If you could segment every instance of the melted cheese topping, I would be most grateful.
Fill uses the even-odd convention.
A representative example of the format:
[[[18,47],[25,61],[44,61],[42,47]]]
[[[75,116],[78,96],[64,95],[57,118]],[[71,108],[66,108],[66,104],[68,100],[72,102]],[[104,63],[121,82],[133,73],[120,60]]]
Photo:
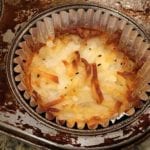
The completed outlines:
[[[134,63],[124,54],[116,49],[116,47],[112,44],[106,44],[106,40],[100,36],[96,36],[86,39],[84,39],[77,35],[71,34],[67,34],[59,36],[53,40],[48,40],[46,45],[41,48],[38,53],[34,54],[29,70],[31,77],[31,84],[32,90],[38,94],[37,101],[41,107],[47,111],[49,111],[60,120],[67,120],[71,124],[72,122],[83,123],[99,124],[103,124],[115,116],[129,109],[131,106],[128,93],[132,90],[133,82],[130,77],[121,75],[124,73],[130,73],[134,68]]]

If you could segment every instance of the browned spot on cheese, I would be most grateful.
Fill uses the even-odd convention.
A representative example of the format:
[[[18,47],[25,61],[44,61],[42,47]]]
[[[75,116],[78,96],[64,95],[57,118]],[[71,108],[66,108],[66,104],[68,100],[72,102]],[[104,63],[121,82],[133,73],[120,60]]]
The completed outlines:
[[[86,73],[87,77],[89,77],[91,73],[91,66],[86,59],[82,58],[81,59],[81,60],[85,66]]]
[[[92,92],[93,96],[97,103],[100,104],[103,100],[104,98],[101,90],[100,87],[97,74],[97,68],[95,62],[93,65],[92,63],[92,67],[93,75],[91,80]]]
[[[55,75],[51,73],[43,71],[42,69],[34,68],[30,69],[34,72],[38,73],[39,74],[43,77],[49,79],[47,80],[53,81],[53,82],[58,84],[59,82],[58,76]]]
[[[64,96],[60,96],[58,99],[52,100],[49,102],[45,104],[42,104],[42,106],[46,111],[50,109],[48,108],[52,108],[51,107],[56,105],[60,103],[64,100]]]
[[[123,71],[125,72],[117,72],[117,74],[125,78],[125,79],[130,78],[134,79],[135,77],[135,73],[133,72],[129,72]]]

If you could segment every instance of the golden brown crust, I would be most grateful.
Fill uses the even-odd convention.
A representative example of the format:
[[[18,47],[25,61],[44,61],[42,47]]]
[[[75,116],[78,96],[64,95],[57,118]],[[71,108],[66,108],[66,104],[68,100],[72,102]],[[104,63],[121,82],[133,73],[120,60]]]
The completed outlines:
[[[92,29],[83,27],[78,27],[74,28],[67,30],[68,29],[56,31],[56,37],[60,37],[59,36],[67,33],[68,34],[74,34],[79,36],[84,39],[87,39],[101,34],[105,34],[105,33],[101,31],[96,29]]]
[[[107,37],[107,33],[101,32],[97,30],[94,30],[82,28],[78,28],[70,30],[66,31],[62,31],[57,32],[56,37],[57,38],[63,39],[63,35],[68,36],[71,34],[79,36],[85,43],[92,37],[96,37],[101,38],[104,43],[104,48],[109,48],[113,47],[111,53],[113,58],[113,52],[117,56],[121,55],[122,58],[121,63],[123,64],[120,70],[115,72],[120,78],[117,84],[117,87],[112,93],[112,97],[108,96],[107,99],[105,96],[107,92],[105,93],[105,88],[108,92],[111,91],[111,87],[105,87],[106,86],[101,84],[101,71],[103,71],[96,62],[90,62],[91,60],[83,56],[82,49],[77,49],[74,51],[67,57],[59,62],[63,64],[65,67],[69,81],[67,85],[64,85],[64,89],[61,89],[63,92],[55,98],[48,97],[46,102],[44,101],[42,96],[35,90],[33,84],[39,88],[41,83],[39,80],[31,81],[32,79],[31,73],[35,73],[42,77],[42,83],[46,81],[51,85],[55,84],[54,90],[63,83],[60,78],[62,77],[55,72],[55,68],[52,67],[52,73],[48,70],[47,72],[41,68],[30,67],[34,56],[36,55],[39,56],[39,49],[41,45],[37,45],[38,51],[32,50],[32,56],[27,61],[26,65],[24,65],[24,70],[26,73],[24,78],[24,82],[29,92],[34,98],[37,102],[40,107],[47,113],[47,117],[50,121],[56,117],[59,124],[63,125],[65,121],[68,127],[72,128],[77,121],[77,128],[84,128],[86,122],[89,129],[95,129],[99,124],[103,126],[107,126],[109,124],[109,120],[120,113],[125,112],[129,110],[133,107],[139,104],[139,99],[136,97],[132,97],[132,91],[136,88],[137,82],[135,82],[137,70],[136,65],[130,66],[130,60],[134,65],[134,62],[125,54],[121,54],[118,52],[119,50],[117,46],[119,42],[120,32],[116,32],[113,37],[114,38]],[[72,117],[65,120],[62,116],[69,112],[68,116],[72,113],[76,114],[79,111],[80,114],[84,113],[81,108],[85,109],[86,104],[83,104],[82,108],[82,98],[81,100],[81,107],[78,103],[74,103],[69,99],[75,99],[72,101],[77,101],[76,97],[78,93],[82,97],[83,97],[79,92],[80,88],[87,89],[84,91],[88,96],[88,92],[86,93],[88,89],[91,94],[94,101],[92,103],[94,109],[100,106],[102,117],[101,115],[97,116],[94,114],[92,109],[88,110],[93,113],[93,116],[85,119],[83,115],[79,119],[77,115],[75,121]],[[119,90],[123,88],[122,87],[122,83],[125,88],[126,92]],[[108,55],[105,59],[108,61],[112,58]],[[115,96],[115,90],[118,92],[119,97]],[[28,40],[28,44],[31,49],[33,49],[32,46]],[[80,78],[74,78],[81,74]],[[121,86],[118,89],[118,83]],[[123,58],[122,55],[126,55]],[[100,61],[100,58],[97,60]],[[62,48],[59,44],[60,48]],[[84,96],[88,99],[88,97]],[[58,119],[57,117],[61,117]]]

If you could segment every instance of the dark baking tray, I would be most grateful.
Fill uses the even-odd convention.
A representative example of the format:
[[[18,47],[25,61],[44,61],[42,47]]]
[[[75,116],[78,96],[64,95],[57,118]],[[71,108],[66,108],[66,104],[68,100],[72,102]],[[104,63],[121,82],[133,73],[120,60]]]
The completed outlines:
[[[85,149],[89,148],[90,149],[97,149],[99,146],[102,149],[106,149],[110,148],[121,147],[132,144],[136,141],[140,139],[141,140],[148,136],[149,136],[150,126],[150,107],[144,111],[142,115],[135,121],[128,126],[124,126],[122,130],[112,131],[110,134],[104,133],[100,135],[95,135],[92,140],[90,136],[83,137],[67,133],[61,132],[47,126],[38,120],[31,117],[17,101],[11,92],[8,85],[5,70],[5,62],[7,53],[10,46],[12,40],[7,37],[9,36],[13,37],[17,32],[21,26],[23,24],[33,16],[39,13],[44,10],[57,5],[61,1],[54,1],[52,2],[48,0],[42,1],[29,1],[23,0],[21,1],[9,1],[0,3],[3,9],[1,13],[2,15],[0,23],[0,33],[1,31],[0,40],[0,131],[9,135],[37,146],[54,149],[60,148],[69,149],[77,148],[80,149],[84,148],[82,144],[86,145]],[[123,7],[117,8],[122,11],[131,16],[133,15],[133,10],[130,15],[130,10],[125,10]],[[141,16],[145,17],[146,14],[141,13]],[[100,142],[95,143],[96,139]],[[137,13],[135,10],[135,14]]]

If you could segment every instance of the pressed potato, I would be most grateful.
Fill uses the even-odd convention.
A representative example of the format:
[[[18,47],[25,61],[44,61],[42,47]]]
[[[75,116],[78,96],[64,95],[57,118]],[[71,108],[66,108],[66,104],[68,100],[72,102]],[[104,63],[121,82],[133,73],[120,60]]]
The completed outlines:
[[[26,73],[24,80],[30,94],[35,99],[42,110],[57,118],[60,122],[64,123],[66,121],[67,126],[72,128],[76,122],[77,126],[80,130],[87,124],[89,129],[95,129],[99,125],[108,126],[109,121],[124,112],[130,111],[134,106],[138,105],[139,99],[132,96],[132,92],[136,86],[136,74],[138,69],[134,62],[128,55],[121,51],[118,47],[119,32],[115,34],[111,40],[107,34],[94,30],[78,28],[65,33],[58,33],[54,39],[49,38],[46,44],[41,46],[41,48],[37,48],[33,53],[28,64],[24,65],[24,69]]]

